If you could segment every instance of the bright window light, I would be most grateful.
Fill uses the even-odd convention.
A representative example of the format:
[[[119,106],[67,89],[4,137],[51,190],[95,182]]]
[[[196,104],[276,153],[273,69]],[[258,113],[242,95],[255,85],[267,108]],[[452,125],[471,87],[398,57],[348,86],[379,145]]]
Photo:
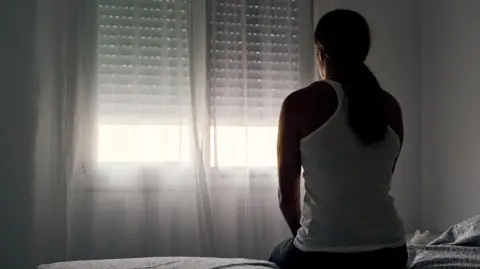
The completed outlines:
[[[273,127],[249,126],[250,127],[230,126],[217,126],[211,128],[211,150],[210,161],[212,166],[225,167],[272,167],[276,166],[276,144],[277,128]]]
[[[98,142],[98,158],[99,162],[109,162],[113,163],[117,162],[138,163],[179,163],[189,161],[191,156],[190,151],[190,139],[189,128],[186,126],[164,125],[99,125]]]
[[[98,140],[98,161],[102,163],[143,163],[147,164],[158,163],[187,163],[192,161],[192,137],[188,126],[168,125],[106,125],[99,125]],[[264,127],[215,126],[211,128],[210,151],[210,166],[215,167],[274,167],[276,163],[276,138],[277,128],[272,126]]]

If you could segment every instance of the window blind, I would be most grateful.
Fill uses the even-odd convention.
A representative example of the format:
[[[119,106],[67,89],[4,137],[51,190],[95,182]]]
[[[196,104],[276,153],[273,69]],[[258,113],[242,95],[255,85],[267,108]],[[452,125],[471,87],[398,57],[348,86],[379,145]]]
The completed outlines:
[[[210,62],[211,112],[218,124],[230,124],[234,123],[254,125],[269,125],[276,124],[280,106],[285,97],[299,87],[299,11],[298,0],[211,0],[209,9],[210,31]]]
[[[99,120],[104,123],[126,124],[133,123],[162,123],[170,121],[176,121],[184,115],[190,107],[189,80],[189,53],[187,29],[187,0],[99,0],[99,51],[98,90]]]

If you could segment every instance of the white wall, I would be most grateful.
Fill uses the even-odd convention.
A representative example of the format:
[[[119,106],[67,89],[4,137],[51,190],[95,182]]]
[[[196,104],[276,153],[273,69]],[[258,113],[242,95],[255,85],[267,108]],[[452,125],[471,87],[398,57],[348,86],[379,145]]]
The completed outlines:
[[[422,106],[423,124],[422,147],[423,154],[422,177],[423,184],[422,199],[422,220],[423,228],[440,231],[455,223],[480,213],[480,123],[479,118],[480,110],[480,0],[424,0],[422,8],[423,40],[422,74]]]

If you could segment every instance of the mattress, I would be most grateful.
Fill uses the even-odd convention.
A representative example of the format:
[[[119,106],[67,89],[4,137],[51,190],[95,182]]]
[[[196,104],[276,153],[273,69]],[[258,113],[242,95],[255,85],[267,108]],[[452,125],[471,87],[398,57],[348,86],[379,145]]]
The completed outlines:
[[[58,263],[47,265],[41,265],[36,269],[221,269],[225,268],[232,269],[252,269],[273,268],[277,268],[275,264],[264,261],[245,259],[206,258],[194,257],[156,257],[152,258],[143,258],[125,259],[105,260],[79,261]]]

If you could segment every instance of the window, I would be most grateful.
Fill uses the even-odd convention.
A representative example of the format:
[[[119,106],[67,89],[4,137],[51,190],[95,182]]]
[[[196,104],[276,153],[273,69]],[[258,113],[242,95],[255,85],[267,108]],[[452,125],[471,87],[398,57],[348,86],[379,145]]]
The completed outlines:
[[[99,117],[98,158],[100,162],[161,163],[182,163],[192,160],[192,138],[191,131],[192,101],[196,94],[191,92],[192,77],[191,72],[191,56],[196,50],[190,47],[190,14],[196,11],[190,10],[191,0],[100,0],[98,109]],[[209,0],[207,4],[206,24],[208,30],[204,38],[208,55],[205,63],[207,88],[205,102],[208,108],[210,127],[209,165],[213,167],[273,167],[276,163],[276,129],[280,105],[285,97],[300,86],[301,54],[299,0]]]
[[[190,111],[189,51],[187,29],[187,0],[170,1],[166,0],[101,0],[99,7],[99,65],[98,88],[99,134],[98,139],[98,159],[102,162],[181,162],[189,159],[189,142],[187,116]]]
[[[298,51],[298,2],[294,0],[278,0],[270,1],[248,0],[244,1],[232,0],[215,0],[210,2],[209,14],[210,32],[210,52],[209,56],[212,116],[216,122],[214,133],[217,143],[212,156],[218,157],[211,162],[222,167],[235,164],[253,166],[276,166],[276,127],[279,109],[284,98],[299,86]],[[230,142],[239,141],[234,147]],[[247,126],[246,130],[235,126]]]

